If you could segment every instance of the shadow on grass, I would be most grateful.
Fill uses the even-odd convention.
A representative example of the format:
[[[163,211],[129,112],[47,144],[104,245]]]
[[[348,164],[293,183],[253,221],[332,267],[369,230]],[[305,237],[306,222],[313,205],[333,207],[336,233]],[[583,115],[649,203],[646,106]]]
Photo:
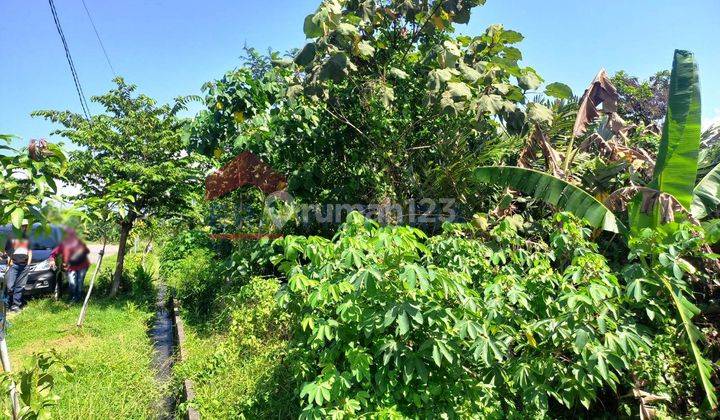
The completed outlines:
[[[291,364],[287,359],[283,359],[266,375],[260,381],[257,385],[254,395],[254,403],[248,407],[246,415],[252,418],[296,419],[300,414],[300,403],[296,389],[297,385],[294,380],[291,373],[293,370]]]

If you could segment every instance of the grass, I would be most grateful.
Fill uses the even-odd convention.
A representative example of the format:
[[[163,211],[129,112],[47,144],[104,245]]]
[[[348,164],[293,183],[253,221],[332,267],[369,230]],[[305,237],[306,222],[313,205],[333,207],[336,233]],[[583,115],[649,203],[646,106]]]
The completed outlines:
[[[194,385],[195,399],[192,404],[200,413],[201,418],[210,419],[243,418],[297,418],[297,411],[294,399],[288,400],[288,394],[293,395],[287,388],[287,372],[281,365],[280,358],[286,351],[286,343],[276,340],[259,341],[250,348],[243,346],[235,347],[231,338],[221,334],[209,335],[198,331],[195,326],[186,324],[186,339],[185,346],[188,356],[186,360],[174,366],[173,372],[177,381],[187,378],[192,379]]]
[[[75,371],[71,378],[56,377],[54,393],[60,396],[59,404],[53,408],[53,417],[64,419],[106,418],[111,419],[137,419],[154,418],[154,405],[164,392],[155,380],[155,373],[151,365],[153,346],[146,330],[154,314],[153,307],[128,297],[113,299],[102,298],[100,291],[91,298],[84,326],[80,330],[75,325],[81,306],[61,302],[56,302],[49,298],[32,299],[21,313],[11,319],[6,336],[13,366],[15,370],[32,364],[33,353],[55,348]],[[104,267],[114,266],[115,256],[108,256],[103,263]],[[109,270],[104,268],[102,277],[107,277]],[[88,276],[92,274],[92,266]]]
[[[287,353],[287,322],[275,300],[279,283],[260,278],[254,278],[247,284],[228,294],[229,299],[225,308],[230,317],[222,323],[219,318],[202,319],[184,316],[186,337],[184,347],[187,352],[187,359],[174,366],[173,372],[177,381],[188,378],[194,382],[195,399],[191,404],[200,412],[201,418],[214,419],[241,418],[297,418],[299,409],[292,370],[285,360]]]

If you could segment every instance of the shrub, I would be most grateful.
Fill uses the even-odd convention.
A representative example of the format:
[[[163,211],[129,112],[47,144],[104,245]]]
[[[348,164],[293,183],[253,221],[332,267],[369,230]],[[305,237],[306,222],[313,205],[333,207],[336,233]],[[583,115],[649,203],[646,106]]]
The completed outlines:
[[[299,406],[292,382],[291,370],[285,360],[287,352],[288,319],[275,300],[275,294],[280,286],[277,280],[254,277],[233,294],[227,302],[231,315],[230,327],[225,341],[200,362],[183,363],[176,368],[181,377],[191,377],[195,384],[196,395],[193,405],[198,408],[202,416],[212,418],[289,418],[298,416]]]
[[[181,302],[184,309],[194,316],[201,317],[207,317],[211,314],[217,296],[221,296],[225,277],[225,265],[218,261],[216,255],[209,249],[197,248],[191,250],[181,258],[174,261],[170,264],[166,264],[163,272],[166,283],[173,291],[177,299]]]
[[[155,263],[155,258],[152,254],[148,255],[144,268],[142,262],[143,260],[142,253],[129,253],[125,255],[124,269],[119,288],[120,292],[126,296],[133,297],[136,302],[149,304],[153,303],[155,287],[152,267]],[[95,285],[97,292],[103,295],[108,294],[111,288],[113,274],[117,255],[109,255],[104,258],[100,272]],[[92,275],[94,269],[92,266],[88,273],[87,282]]]
[[[590,410],[601,392],[617,388],[633,360],[650,344],[642,329],[622,307],[627,296],[594,244],[588,240],[590,231],[566,213],[540,224],[528,224],[518,216],[505,218],[493,226],[447,225],[445,235],[428,240],[421,231],[408,227],[381,227],[353,212],[334,239],[290,236],[275,241],[283,250],[274,261],[289,279],[280,300],[293,317],[292,355],[297,358],[296,371],[304,418],[339,417],[350,415],[426,417],[546,415],[554,411],[566,414],[580,406]]]
[[[646,356],[638,360],[633,370],[636,386],[663,395],[671,407],[674,414],[696,416],[698,412],[709,411],[711,404],[717,404],[715,389],[719,372],[717,364],[710,361],[718,358],[717,338],[719,325],[711,307],[702,310],[692,302],[704,302],[712,304],[717,295],[713,282],[717,272],[713,265],[717,260],[717,255],[707,253],[701,227],[688,224],[669,223],[655,230],[645,229],[630,240],[630,262],[622,272],[628,285],[626,294],[631,298],[630,306],[646,324],[659,333],[654,337],[655,343]],[[695,384],[688,380],[691,375],[696,377]]]
[[[161,262],[160,265],[161,274],[165,275],[167,270],[173,268],[175,262],[184,259],[194,250],[199,249],[208,250],[212,249],[212,240],[207,233],[197,230],[190,230],[182,233],[171,238],[166,238],[163,242],[159,257]]]

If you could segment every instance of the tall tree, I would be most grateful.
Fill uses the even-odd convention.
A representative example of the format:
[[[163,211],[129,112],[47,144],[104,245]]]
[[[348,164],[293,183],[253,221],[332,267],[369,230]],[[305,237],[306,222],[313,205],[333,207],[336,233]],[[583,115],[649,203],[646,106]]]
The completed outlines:
[[[401,2],[325,0],[303,23],[307,44],[290,59],[275,55],[264,61],[252,53],[247,66],[227,73],[223,78],[205,85],[207,110],[198,115],[191,138],[198,151],[227,159],[248,148],[288,177],[289,190],[295,198],[318,202],[367,203],[404,202],[407,198],[436,197],[457,197],[462,204],[475,203],[464,194],[472,194],[461,181],[464,171],[482,161],[488,142],[509,131],[525,131],[532,121],[552,118],[549,110],[540,104],[528,104],[527,94],[535,91],[543,81],[534,69],[521,65],[522,55],[517,46],[524,36],[495,24],[476,36],[457,35],[453,26],[467,23],[472,9],[483,4],[484,0],[418,1]]]
[[[120,232],[118,256],[112,283],[111,297],[117,294],[121,281],[128,237],[137,220],[150,217],[167,217],[182,216],[183,212],[190,211],[199,196],[202,172],[195,155],[186,153],[182,137],[182,122],[175,115],[182,104],[158,106],[154,100],[145,95],[136,93],[136,85],[127,84],[122,78],[115,78],[116,87],[104,95],[93,97],[92,101],[104,107],[106,113],[95,115],[89,121],[81,115],[68,111],[37,110],[33,115],[43,117],[65,127],[54,132],[70,140],[81,148],[71,152],[67,179],[81,188],[79,199],[97,198],[108,201],[116,213],[116,219]]]

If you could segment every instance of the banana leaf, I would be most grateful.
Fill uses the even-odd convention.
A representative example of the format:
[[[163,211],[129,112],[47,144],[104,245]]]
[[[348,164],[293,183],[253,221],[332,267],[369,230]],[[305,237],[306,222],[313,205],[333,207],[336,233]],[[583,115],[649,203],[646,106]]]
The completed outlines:
[[[616,217],[612,211],[592,196],[580,188],[550,174],[530,169],[508,166],[501,166],[497,167],[479,167],[474,172],[474,179],[478,182],[497,185],[514,189],[544,201],[587,221],[591,226],[613,232],[626,233],[626,228]]]
[[[691,206],[691,213],[697,220],[704,218],[710,213],[716,210],[720,204],[720,164],[718,164],[695,186],[693,194],[693,200]]]
[[[693,53],[676,49],[674,57],[670,83],[667,114],[664,126],[652,183],[650,187],[665,193],[673,195],[688,211],[693,200],[693,195],[698,167],[698,158],[701,134],[701,108],[699,74],[698,68]]]

